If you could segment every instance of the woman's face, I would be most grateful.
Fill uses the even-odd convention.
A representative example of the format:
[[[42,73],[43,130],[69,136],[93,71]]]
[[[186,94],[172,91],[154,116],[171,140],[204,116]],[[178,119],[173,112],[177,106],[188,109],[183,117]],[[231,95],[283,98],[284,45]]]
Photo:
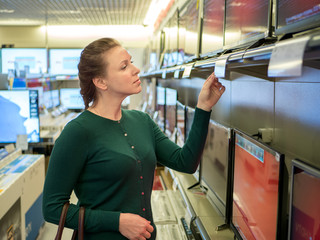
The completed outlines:
[[[131,56],[124,48],[119,46],[120,47],[115,47],[104,54],[104,59],[107,63],[106,77],[106,81],[108,92],[116,95],[122,97],[126,97],[133,94],[139,93],[141,90],[141,83],[138,75],[140,71],[132,62]]]

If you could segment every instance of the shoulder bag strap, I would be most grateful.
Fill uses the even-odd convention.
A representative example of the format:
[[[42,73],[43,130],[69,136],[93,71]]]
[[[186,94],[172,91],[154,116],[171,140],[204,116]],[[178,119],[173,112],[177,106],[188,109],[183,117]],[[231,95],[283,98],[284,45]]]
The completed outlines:
[[[65,222],[68,209],[70,203],[68,202],[66,202],[63,207],[62,210],[60,217],[57,233],[55,239],[56,240],[61,240],[62,235],[64,227]]]

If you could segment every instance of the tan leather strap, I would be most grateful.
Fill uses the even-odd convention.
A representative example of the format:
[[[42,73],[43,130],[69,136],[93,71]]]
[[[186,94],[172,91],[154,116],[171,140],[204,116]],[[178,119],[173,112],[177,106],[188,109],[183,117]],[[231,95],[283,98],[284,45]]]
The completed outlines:
[[[78,240],[83,240],[84,238],[84,219],[85,209],[84,207],[80,207],[79,213],[78,228]]]
[[[56,240],[61,240],[62,235],[64,227],[65,222],[68,209],[68,208],[70,204],[69,202],[66,202],[63,207],[62,210],[59,222],[57,233],[55,239]]]

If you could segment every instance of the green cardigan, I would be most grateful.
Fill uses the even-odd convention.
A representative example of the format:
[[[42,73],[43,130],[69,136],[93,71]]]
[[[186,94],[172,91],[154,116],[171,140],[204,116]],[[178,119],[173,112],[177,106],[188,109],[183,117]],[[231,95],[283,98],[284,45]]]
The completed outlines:
[[[78,199],[78,205],[71,204],[69,208],[65,226],[77,230],[79,205],[86,207],[85,218],[85,239],[103,240],[110,239],[127,239],[119,233],[119,219],[120,213],[131,213],[140,215],[153,223],[151,208],[151,197],[154,174],[157,162],[175,170],[187,173],[194,173],[200,161],[207,134],[210,113],[196,108],[193,124],[187,140],[183,148],[181,148],[167,138],[147,114],[133,110],[122,110],[122,117],[120,121],[115,121],[98,116],[86,110],[75,119],[68,123],[55,143],[50,159],[45,181],[43,195],[43,214],[46,221],[58,224],[63,204],[68,201],[73,189]],[[155,239],[156,231],[153,232],[151,239]]]

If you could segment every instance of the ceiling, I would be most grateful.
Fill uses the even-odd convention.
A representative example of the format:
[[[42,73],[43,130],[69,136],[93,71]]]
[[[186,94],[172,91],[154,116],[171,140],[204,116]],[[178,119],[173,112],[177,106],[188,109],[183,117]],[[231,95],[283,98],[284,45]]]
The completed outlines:
[[[150,4],[152,0],[0,0],[0,25],[67,25],[142,25]]]

